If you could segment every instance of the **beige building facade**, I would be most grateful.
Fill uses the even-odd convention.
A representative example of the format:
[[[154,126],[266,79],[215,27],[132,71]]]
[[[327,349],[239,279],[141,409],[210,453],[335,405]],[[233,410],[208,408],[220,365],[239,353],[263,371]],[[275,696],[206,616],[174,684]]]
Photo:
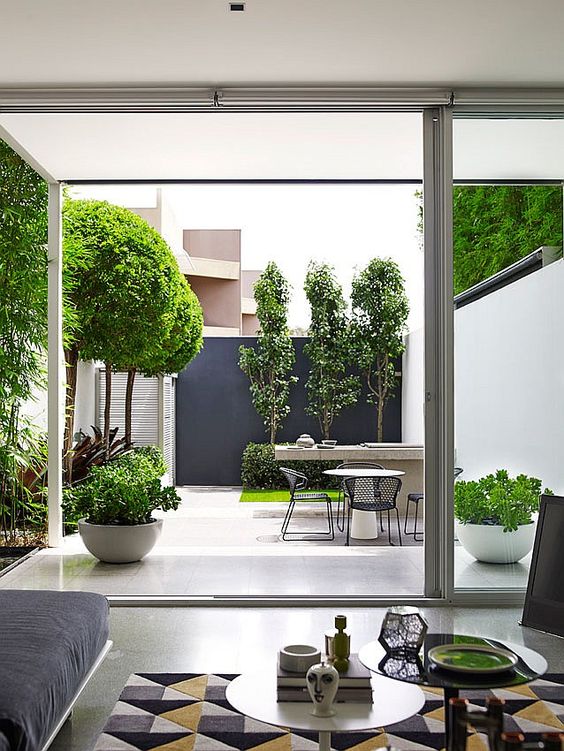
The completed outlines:
[[[256,270],[242,270],[241,265],[241,229],[184,229],[179,226],[171,209],[163,198],[162,190],[158,188],[155,207],[128,207],[143,218],[160,233],[171,248],[181,271],[186,276],[202,307],[204,318],[204,336],[254,336],[258,330],[258,321],[252,287],[262,271]]]

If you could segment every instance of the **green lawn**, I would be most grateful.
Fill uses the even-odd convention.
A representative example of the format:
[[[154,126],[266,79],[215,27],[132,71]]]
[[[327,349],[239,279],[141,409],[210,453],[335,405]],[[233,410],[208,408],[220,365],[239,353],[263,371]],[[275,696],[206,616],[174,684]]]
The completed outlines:
[[[289,501],[290,495],[289,490],[278,490],[244,489],[240,498],[240,502],[285,502]],[[326,492],[332,499],[336,501],[338,497],[338,490],[333,490],[315,491],[311,492]]]

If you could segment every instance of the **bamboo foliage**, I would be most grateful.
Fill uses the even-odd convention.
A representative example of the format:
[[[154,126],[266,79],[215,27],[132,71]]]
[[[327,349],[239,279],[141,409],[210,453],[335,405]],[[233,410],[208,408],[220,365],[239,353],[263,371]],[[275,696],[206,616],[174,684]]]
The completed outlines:
[[[0,140],[0,287],[1,291],[0,318],[0,521],[5,545],[16,542],[18,533],[28,524],[40,522],[43,507],[43,489],[34,472],[44,450],[44,443],[22,411],[23,404],[32,398],[34,390],[44,384],[45,366],[44,357],[47,329],[47,185],[27,164],[4,143]]]

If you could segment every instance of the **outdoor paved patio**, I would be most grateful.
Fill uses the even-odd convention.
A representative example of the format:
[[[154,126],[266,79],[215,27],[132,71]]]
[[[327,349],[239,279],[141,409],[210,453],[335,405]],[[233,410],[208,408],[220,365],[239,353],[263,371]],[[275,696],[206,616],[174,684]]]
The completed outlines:
[[[282,595],[416,595],[422,593],[424,562],[422,545],[388,546],[386,532],[376,541],[353,541],[352,547],[345,547],[342,532],[332,542],[282,543],[278,537],[286,503],[239,503],[240,488],[178,488],[183,501],[178,511],[167,513],[161,541],[141,563],[117,565],[99,563],[86,550],[77,534],[67,537],[62,548],[42,550],[0,578],[0,588],[61,589],[94,591],[109,595],[243,595],[247,596]],[[528,566],[527,562],[510,566],[477,563],[458,545],[456,551],[456,585],[463,587],[521,587],[526,585]],[[319,526],[318,509],[304,509],[308,515],[295,520],[301,526]]]

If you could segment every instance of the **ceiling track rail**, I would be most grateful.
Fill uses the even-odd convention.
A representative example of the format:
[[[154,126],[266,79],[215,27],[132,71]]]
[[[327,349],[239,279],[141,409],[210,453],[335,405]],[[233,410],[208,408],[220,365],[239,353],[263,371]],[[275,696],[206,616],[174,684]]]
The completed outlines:
[[[417,111],[426,106],[448,105],[452,100],[452,92],[443,89],[413,88],[405,89],[353,87],[338,88],[213,88],[154,87],[142,88],[0,88],[0,114],[151,114],[167,114],[209,112],[322,112]]]
[[[360,112],[387,111],[419,111],[425,107],[442,106],[453,106],[455,116],[470,117],[509,117],[513,116],[556,117],[564,115],[564,88],[463,88],[455,89],[423,87],[230,87],[209,86],[203,87],[155,86],[151,87],[12,87],[0,88],[0,114],[166,114],[208,112]]]

